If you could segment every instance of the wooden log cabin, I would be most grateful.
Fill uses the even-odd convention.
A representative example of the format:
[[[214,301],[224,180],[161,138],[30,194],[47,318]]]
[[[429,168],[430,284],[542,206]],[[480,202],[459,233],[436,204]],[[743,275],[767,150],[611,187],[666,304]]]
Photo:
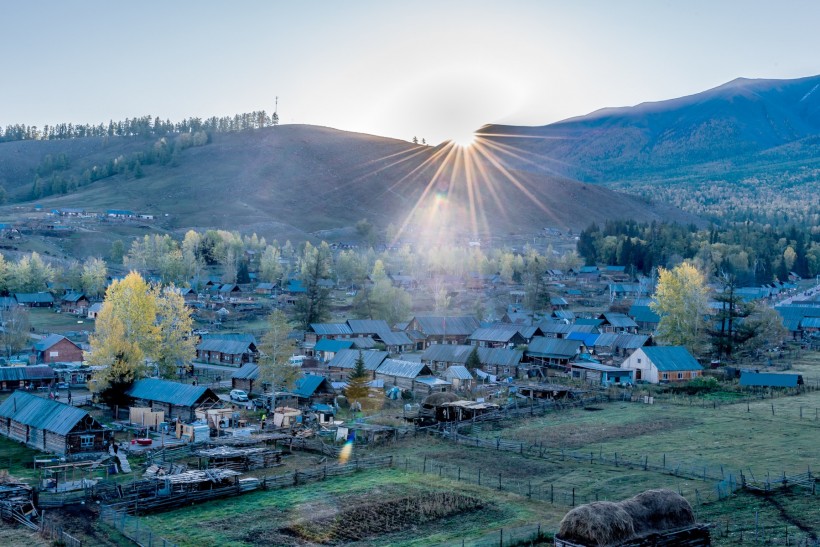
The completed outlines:
[[[196,386],[158,379],[143,379],[134,383],[126,393],[131,398],[133,406],[141,407],[164,412],[166,421],[171,421],[177,418],[184,422],[195,421],[195,410],[202,405],[219,401],[219,397],[211,389],[204,386]]]
[[[16,391],[0,405],[0,434],[9,438],[23,443],[33,448],[65,457],[87,453],[97,453],[105,451],[108,444],[113,438],[113,431],[101,424],[87,412],[69,405],[21,391]]]

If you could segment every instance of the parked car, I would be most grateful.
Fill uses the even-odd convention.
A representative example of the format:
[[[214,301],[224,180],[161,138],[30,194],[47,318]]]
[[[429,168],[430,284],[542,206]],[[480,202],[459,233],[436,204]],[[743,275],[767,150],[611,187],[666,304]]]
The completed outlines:
[[[56,384],[56,388],[59,389],[69,389],[70,385],[68,383],[64,382],[60,382]]]
[[[238,389],[230,390],[230,398],[232,401],[245,402],[249,400],[247,393],[243,390]]]

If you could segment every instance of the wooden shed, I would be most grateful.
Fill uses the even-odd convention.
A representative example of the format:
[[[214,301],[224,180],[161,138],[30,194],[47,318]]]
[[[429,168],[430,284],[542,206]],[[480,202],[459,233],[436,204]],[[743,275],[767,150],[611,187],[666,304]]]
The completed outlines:
[[[0,434],[36,449],[64,456],[77,454],[103,452],[113,436],[113,431],[102,425],[87,412],[69,405],[21,391],[16,391],[0,405]]]
[[[170,421],[178,418],[183,421],[192,421],[196,419],[195,410],[203,404],[219,401],[219,397],[211,389],[204,386],[194,386],[166,380],[154,379],[143,379],[134,383],[126,393],[132,399],[132,406],[149,408],[155,411],[165,411],[166,420]]]

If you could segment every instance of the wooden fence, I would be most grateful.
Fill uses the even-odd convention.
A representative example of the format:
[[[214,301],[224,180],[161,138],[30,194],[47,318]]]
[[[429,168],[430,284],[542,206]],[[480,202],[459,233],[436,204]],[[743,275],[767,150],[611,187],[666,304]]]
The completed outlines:
[[[59,526],[43,521],[39,528],[39,533],[44,539],[52,541],[58,545],[63,545],[66,547],[82,547],[82,542],[63,530],[62,526]]]

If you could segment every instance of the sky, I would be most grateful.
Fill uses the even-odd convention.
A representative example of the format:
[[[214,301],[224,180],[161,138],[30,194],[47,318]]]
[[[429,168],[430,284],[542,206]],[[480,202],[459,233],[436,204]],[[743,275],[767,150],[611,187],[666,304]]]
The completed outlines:
[[[276,96],[281,123],[312,124],[409,140],[415,136],[432,144],[459,138],[486,123],[542,125],[610,106],[626,106],[696,93],[737,78],[795,78],[820,74],[819,1],[802,1],[528,0],[417,0],[279,1],[154,0],[126,1],[0,0],[0,126],[18,123],[39,126],[63,122],[95,124],[149,114],[173,120],[274,109]]]

